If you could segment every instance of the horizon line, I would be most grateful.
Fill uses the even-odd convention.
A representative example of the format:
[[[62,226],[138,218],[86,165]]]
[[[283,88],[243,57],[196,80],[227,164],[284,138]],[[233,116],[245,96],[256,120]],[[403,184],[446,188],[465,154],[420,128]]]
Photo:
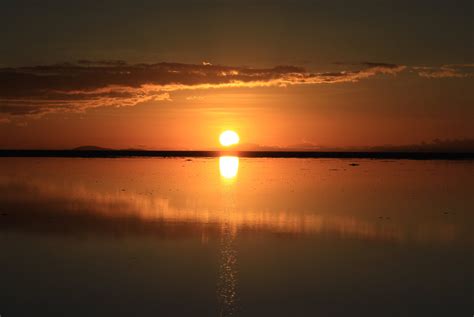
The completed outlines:
[[[423,151],[248,151],[226,150],[142,150],[138,149],[126,150],[114,150],[110,149],[98,150],[79,150],[75,149],[59,150],[23,149],[0,149],[0,157],[33,157],[96,158],[144,157],[204,157],[236,156],[244,158],[337,158],[360,159],[405,159],[428,160],[474,160],[474,152],[461,152],[453,151],[449,152]]]

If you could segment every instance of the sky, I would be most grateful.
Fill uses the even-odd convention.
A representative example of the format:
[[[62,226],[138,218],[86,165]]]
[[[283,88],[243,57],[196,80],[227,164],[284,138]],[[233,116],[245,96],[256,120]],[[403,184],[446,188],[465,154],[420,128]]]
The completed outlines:
[[[472,1],[239,1],[224,0],[208,1],[41,1],[1,0],[0,9],[0,149],[21,148],[58,149],[89,145],[117,148],[170,149],[212,149],[218,147],[219,133],[227,129],[238,131],[242,143],[249,149],[306,149],[399,146],[439,140],[446,142],[474,139],[474,56],[473,52],[474,12]]]

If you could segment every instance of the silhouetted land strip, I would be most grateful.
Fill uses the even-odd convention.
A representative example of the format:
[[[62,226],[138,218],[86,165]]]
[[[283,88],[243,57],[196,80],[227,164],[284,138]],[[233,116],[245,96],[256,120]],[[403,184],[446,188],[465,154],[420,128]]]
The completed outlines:
[[[0,150],[0,157],[67,157],[90,158],[109,158],[132,157],[216,157],[224,155],[233,155],[241,157],[258,158],[332,158],[369,159],[403,159],[426,160],[474,160],[474,153],[470,152],[388,152],[307,152],[285,151],[160,151],[138,150]]]

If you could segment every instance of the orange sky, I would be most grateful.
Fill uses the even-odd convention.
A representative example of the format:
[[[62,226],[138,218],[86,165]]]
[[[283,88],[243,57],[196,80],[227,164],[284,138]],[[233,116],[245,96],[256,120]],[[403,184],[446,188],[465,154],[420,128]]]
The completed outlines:
[[[5,124],[0,124],[1,140],[0,146],[4,148],[69,148],[85,145],[93,145],[115,148],[182,149],[208,149],[218,147],[218,137],[221,130],[232,129],[239,133],[242,143],[249,144],[250,148],[258,146],[285,147],[303,144],[332,147],[412,144],[435,139],[474,137],[473,129],[467,117],[474,117],[469,88],[473,81],[471,78],[425,78],[409,73],[375,75],[356,82],[294,85],[265,87],[205,88],[188,90],[184,89],[171,92],[165,100],[150,100],[120,107],[120,98],[114,101],[114,105],[76,109],[73,100],[70,108],[58,109],[53,104],[42,113],[5,116]],[[41,105],[51,102],[47,99]]]
[[[0,148],[64,149],[87,145],[117,148],[172,149],[211,149],[219,146],[218,137],[221,130],[232,129],[239,133],[246,149],[319,149],[418,144],[438,139],[446,141],[463,140],[474,145],[474,93],[474,63],[472,57],[472,1],[460,1],[455,3],[399,1],[375,4],[369,1],[354,2],[272,1],[217,2],[204,0],[199,3],[152,2],[142,7],[129,2],[104,8],[96,2],[65,3],[54,0],[47,6],[23,6],[15,2],[8,2],[0,9],[0,35],[8,45],[0,50]],[[123,24],[125,11],[127,23]]]

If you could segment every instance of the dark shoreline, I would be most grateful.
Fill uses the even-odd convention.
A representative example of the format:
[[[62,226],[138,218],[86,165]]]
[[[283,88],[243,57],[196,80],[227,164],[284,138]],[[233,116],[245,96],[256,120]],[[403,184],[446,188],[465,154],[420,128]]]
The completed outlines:
[[[362,159],[402,159],[425,160],[474,160],[474,153],[465,152],[461,153],[455,152],[306,152],[284,151],[159,151],[137,150],[0,150],[0,157],[42,157],[97,158],[143,157],[218,157],[224,155],[232,155],[241,157],[256,158],[339,158]]]

